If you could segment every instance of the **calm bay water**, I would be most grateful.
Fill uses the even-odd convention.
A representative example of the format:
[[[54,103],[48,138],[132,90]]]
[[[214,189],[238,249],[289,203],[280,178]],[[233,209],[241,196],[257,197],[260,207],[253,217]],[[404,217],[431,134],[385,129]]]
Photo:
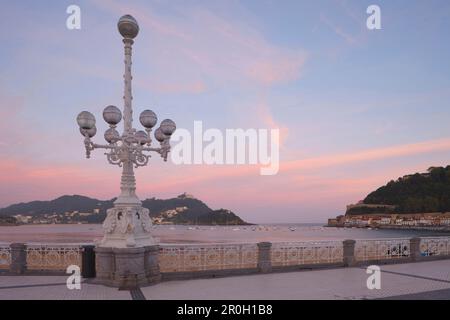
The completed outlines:
[[[395,238],[421,236],[450,235],[446,233],[426,231],[400,230],[379,230],[336,228],[328,228],[320,225],[304,224],[275,224],[273,225],[238,226],[206,226],[162,225],[154,226],[153,235],[163,243],[219,243],[254,242],[267,241],[271,242],[288,241],[329,240],[360,239],[389,238]],[[100,224],[90,224],[72,225],[33,225],[11,226],[0,226],[0,242],[25,242],[48,243],[88,243],[102,238],[102,229]]]

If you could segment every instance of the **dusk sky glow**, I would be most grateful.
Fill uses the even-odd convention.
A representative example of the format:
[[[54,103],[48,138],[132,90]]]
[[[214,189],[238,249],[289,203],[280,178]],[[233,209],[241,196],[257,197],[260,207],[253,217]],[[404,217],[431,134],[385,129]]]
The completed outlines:
[[[98,133],[94,141],[103,143],[103,132],[108,128],[101,118],[103,107],[112,104],[123,108],[123,47],[116,25],[119,17],[131,13],[140,24],[140,31],[133,48],[133,92],[134,126],[140,127],[137,117],[143,109],[153,109],[161,119],[172,118],[179,128],[192,129],[194,121],[201,120],[205,128],[280,128],[280,172],[273,176],[259,176],[259,165],[176,165],[154,156],[148,166],[136,170],[137,193],[141,199],[174,197],[185,192],[192,194],[214,208],[228,208],[247,221],[258,223],[285,222],[324,222],[327,218],[343,213],[346,205],[360,200],[377,187],[406,174],[425,171],[429,166],[450,165],[450,43],[447,38],[450,27],[450,1],[388,1],[374,0],[272,1],[266,0],[160,1],[2,1],[0,67],[0,207],[33,200],[49,200],[65,194],[78,194],[105,199],[114,198],[119,192],[120,169],[107,164],[102,151],[94,151],[90,160],[85,159],[84,146],[75,119],[80,110],[91,110],[97,117]],[[366,8],[371,4],[380,5],[382,15],[382,30],[366,29]],[[81,9],[81,30],[67,30],[66,25],[66,7],[76,3]]]

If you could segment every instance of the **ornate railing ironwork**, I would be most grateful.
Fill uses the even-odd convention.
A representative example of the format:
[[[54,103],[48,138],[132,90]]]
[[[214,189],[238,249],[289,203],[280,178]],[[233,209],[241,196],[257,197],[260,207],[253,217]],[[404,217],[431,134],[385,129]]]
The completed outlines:
[[[272,266],[276,267],[279,266],[292,266],[299,265],[320,264],[339,263],[343,261],[343,245],[341,241],[313,241],[309,242],[288,242],[272,243],[271,256]]]
[[[408,258],[410,257],[410,239],[373,239],[369,240],[357,240],[355,246],[355,257],[357,261],[387,260],[391,259]]]
[[[186,244],[159,244],[159,265],[161,273],[209,271],[247,269],[258,269],[267,262],[273,267],[277,267],[345,263],[344,245],[342,241],[306,241],[302,242],[275,242],[266,247],[256,243]],[[366,239],[356,240],[351,251],[356,262],[403,259],[407,261],[420,261],[416,257],[421,256],[425,259],[429,257],[450,258],[450,237],[422,237],[419,243],[410,239]],[[81,265],[84,244],[24,244],[22,258],[26,254],[26,265],[18,253],[13,256],[10,244],[0,243],[0,270],[8,270],[13,265],[23,263],[26,270],[41,271],[65,271],[69,265]],[[410,250],[414,250],[413,255]]]
[[[27,253],[27,270],[66,270],[69,265],[76,265],[81,267],[81,262],[82,246],[79,244],[69,245],[71,244],[58,245],[36,244],[28,244],[26,249]]]
[[[423,237],[420,241],[420,254],[425,257],[432,256],[450,256],[450,237]]]
[[[257,244],[180,244],[174,245],[160,245],[159,258],[160,272],[183,272],[196,271],[219,270],[238,269],[257,268],[257,257],[258,251]]]
[[[11,263],[11,252],[10,245],[8,244],[0,244],[0,270],[3,269],[9,269],[9,267]]]

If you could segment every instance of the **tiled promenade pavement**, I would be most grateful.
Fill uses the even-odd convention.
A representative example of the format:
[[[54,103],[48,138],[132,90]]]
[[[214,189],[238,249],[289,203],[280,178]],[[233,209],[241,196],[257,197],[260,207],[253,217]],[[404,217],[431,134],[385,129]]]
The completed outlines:
[[[12,299],[29,300],[41,299],[60,300],[119,300],[131,300],[130,291],[120,291],[116,289],[99,285],[89,284],[82,281],[81,286],[81,290],[68,290],[66,284],[67,276],[6,276],[0,275],[0,300]]]
[[[0,276],[0,299],[143,299],[215,299],[351,299],[450,299],[450,259],[441,261],[388,265],[381,266],[382,273],[380,290],[369,290],[366,286],[367,274],[365,268],[348,268],[308,271],[265,274],[208,279],[204,279],[162,282],[156,285],[142,288],[132,292],[119,290],[98,285],[82,283],[82,290],[68,290],[65,285],[65,277],[45,276]]]

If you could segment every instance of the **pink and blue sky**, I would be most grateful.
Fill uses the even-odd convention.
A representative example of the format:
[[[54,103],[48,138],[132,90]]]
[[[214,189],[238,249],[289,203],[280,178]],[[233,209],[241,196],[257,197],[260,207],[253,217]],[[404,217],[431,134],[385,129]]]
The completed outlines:
[[[179,127],[191,129],[195,120],[202,120],[205,128],[281,128],[280,171],[276,176],[259,176],[259,166],[235,166],[175,165],[154,156],[149,167],[137,169],[138,194],[142,198],[153,197],[164,198],[176,196],[186,191],[200,198],[213,208],[229,208],[249,222],[321,222],[344,211],[345,205],[360,200],[371,191],[390,180],[406,174],[425,171],[430,166],[450,164],[450,43],[447,38],[450,27],[450,1],[419,1],[339,0],[316,1],[223,0],[201,1],[92,1],[1,1],[0,38],[0,208],[16,202],[53,199],[64,194],[79,194],[106,199],[118,195],[120,170],[108,164],[102,152],[97,150],[89,161],[84,158],[84,147],[74,118],[81,110],[89,110],[97,116],[99,133],[95,141],[103,142],[102,134],[107,127],[101,120],[101,110],[110,103],[122,107],[123,48],[116,26],[118,18],[127,13],[134,15],[140,24],[141,30],[134,46],[134,115],[147,108],[153,109],[161,119],[172,117]],[[366,9],[371,3],[381,6],[382,29],[371,31],[366,28]],[[67,30],[66,25],[66,9],[71,3],[81,7],[81,30]]]

